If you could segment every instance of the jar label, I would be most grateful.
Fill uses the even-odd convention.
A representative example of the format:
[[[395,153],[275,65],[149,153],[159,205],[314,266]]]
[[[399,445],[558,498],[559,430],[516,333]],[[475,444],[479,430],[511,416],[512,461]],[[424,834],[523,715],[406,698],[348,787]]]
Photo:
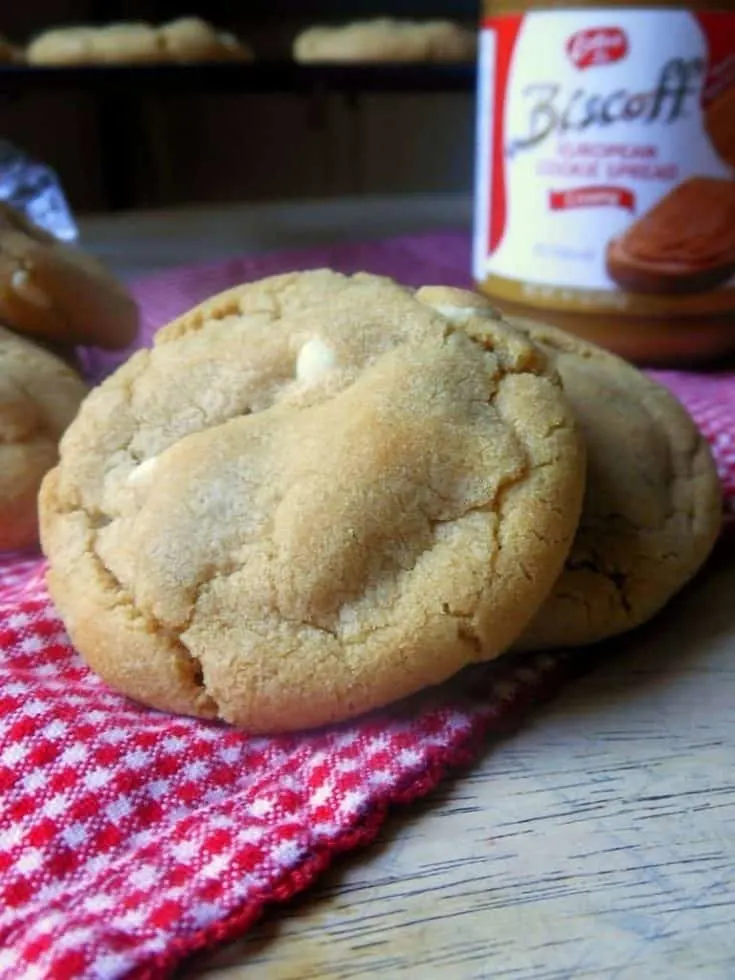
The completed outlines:
[[[735,310],[735,13],[691,13],[681,9],[592,9],[560,10],[494,17],[484,21],[481,33],[478,93],[477,172],[474,259],[474,278],[498,299],[571,312],[609,310],[632,315],[691,315]]]

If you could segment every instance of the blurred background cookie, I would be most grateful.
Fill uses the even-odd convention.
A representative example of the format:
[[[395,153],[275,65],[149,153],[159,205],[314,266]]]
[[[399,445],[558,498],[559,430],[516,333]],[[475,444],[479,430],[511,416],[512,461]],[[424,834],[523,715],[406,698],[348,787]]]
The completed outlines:
[[[212,25],[198,17],[185,17],[163,24],[157,31],[167,60],[178,62],[199,62],[237,60],[252,60],[253,51],[244,43],[229,33],[216,30]]]
[[[65,363],[47,351],[5,329],[0,326],[0,550],[14,549],[31,545],[37,541],[37,493],[43,477],[58,459],[58,440],[75,415],[86,392],[86,387],[79,376]]]
[[[125,287],[94,258],[80,249],[61,242],[31,222],[22,213],[0,202],[0,322],[17,332],[63,346],[92,345],[112,349],[124,347],[134,339],[138,325],[138,311],[136,303]]]
[[[216,31],[209,23],[198,17],[185,17],[157,26],[142,22],[123,22],[97,26],[74,26],[51,29],[40,34],[28,45],[26,56],[29,64],[38,65],[151,64],[178,62],[201,62],[223,60],[245,60],[253,56],[251,50],[229,33]]]
[[[474,60],[476,53],[476,32],[448,20],[424,21],[398,20],[386,18],[351,23],[341,26],[317,26],[306,29],[294,39],[293,54],[297,62],[461,62]]]

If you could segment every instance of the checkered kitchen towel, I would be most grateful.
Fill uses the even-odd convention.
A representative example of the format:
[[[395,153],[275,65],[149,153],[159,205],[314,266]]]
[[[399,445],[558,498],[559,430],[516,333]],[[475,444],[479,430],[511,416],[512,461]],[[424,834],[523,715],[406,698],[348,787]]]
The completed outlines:
[[[408,802],[432,790],[447,769],[472,758],[484,736],[518,724],[529,707],[560,684],[571,661],[563,656],[534,655],[469,670],[447,685],[348,724],[300,735],[254,738],[219,725],[165,715],[140,707],[111,692],[81,664],[44,592],[42,560],[29,555],[0,558],[0,977],[6,980],[166,977],[189,954],[242,934],[269,904],[284,900],[309,885],[337,854],[373,839],[391,804]],[[321,265],[389,273],[410,283],[439,282],[465,284],[469,259],[466,235],[444,233],[233,261],[193,270],[176,270],[138,284],[137,291],[145,313],[146,333],[207,295],[237,282],[288,269]],[[735,374],[701,376],[669,372],[659,376],[682,398],[714,447],[722,475],[726,508],[735,501]],[[90,369],[99,374],[113,366],[109,358],[90,354]]]

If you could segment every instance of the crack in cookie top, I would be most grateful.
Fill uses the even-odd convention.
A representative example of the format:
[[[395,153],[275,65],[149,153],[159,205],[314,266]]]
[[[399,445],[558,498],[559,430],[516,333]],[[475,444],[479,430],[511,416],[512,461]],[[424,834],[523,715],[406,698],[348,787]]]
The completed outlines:
[[[217,716],[260,732],[297,728],[345,718],[442,680],[472,661],[494,657],[514,640],[557,577],[576,527],[584,481],[585,453],[549,357],[525,337],[485,313],[458,324],[388,278],[317,271],[270,278],[215,297],[158,332],[152,350],[140,351],[90,395],[62,443],[60,465],[46,481],[41,498],[44,548],[50,560],[49,586],[79,651],[113,686],[149,704],[176,711]]]

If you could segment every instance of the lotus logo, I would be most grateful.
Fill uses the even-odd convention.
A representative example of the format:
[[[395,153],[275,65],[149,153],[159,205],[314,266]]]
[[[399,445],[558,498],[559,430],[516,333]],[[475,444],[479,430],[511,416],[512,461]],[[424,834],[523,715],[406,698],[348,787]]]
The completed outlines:
[[[628,37],[623,29],[615,27],[600,27],[578,31],[569,38],[566,44],[566,52],[577,69],[582,70],[592,67],[613,64],[623,59],[629,51]]]

